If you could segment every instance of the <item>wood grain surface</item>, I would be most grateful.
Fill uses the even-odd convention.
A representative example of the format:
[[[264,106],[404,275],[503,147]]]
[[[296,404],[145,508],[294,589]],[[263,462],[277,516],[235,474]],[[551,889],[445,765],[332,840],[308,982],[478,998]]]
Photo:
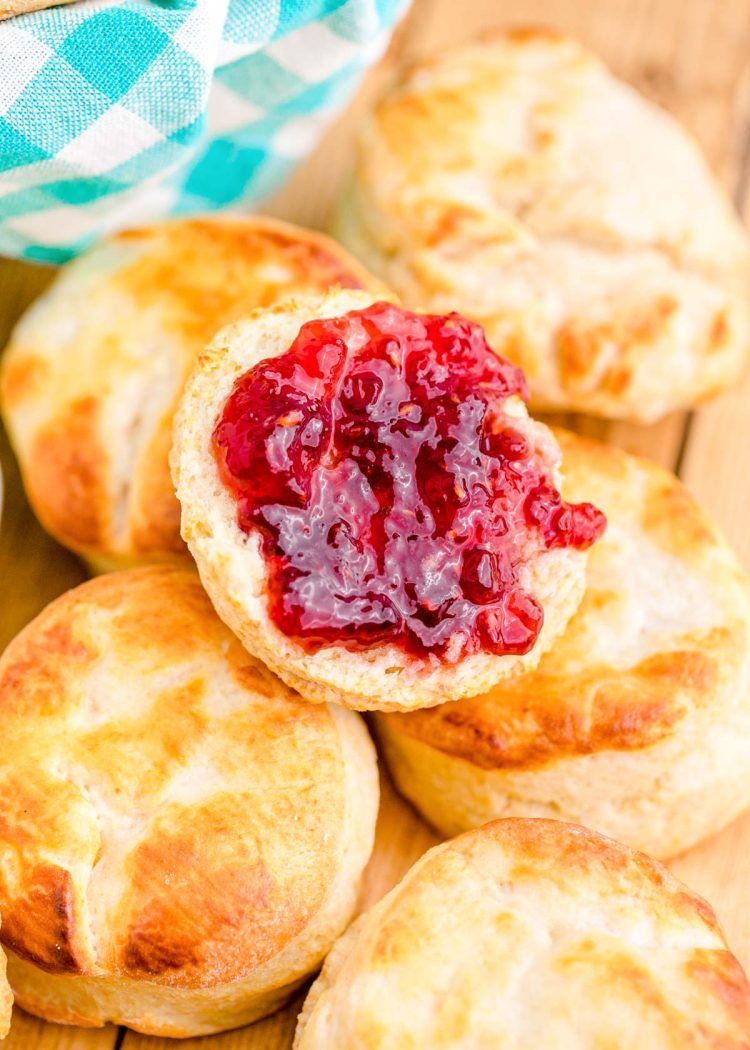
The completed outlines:
[[[696,137],[747,219],[750,211],[750,0],[466,0],[415,0],[384,61],[368,78],[350,109],[326,135],[315,153],[268,206],[268,212],[314,227],[322,226],[352,162],[351,143],[362,115],[377,93],[415,58],[495,26],[531,23],[553,25],[568,30],[599,52],[616,72],[679,116]],[[750,569],[750,385],[746,384],[692,416],[675,415],[653,428],[638,428],[570,416],[560,421],[675,468],[717,519]],[[0,539],[0,647],[52,597],[85,578],[81,563],[54,543],[38,526],[23,497],[14,463],[3,437],[0,448],[6,491]],[[672,862],[673,871],[714,904],[737,956],[750,968],[750,814],[708,842]],[[436,838],[385,781],[375,854],[368,870],[363,903],[370,903],[383,894]],[[2,1050],[163,1050],[174,1043],[112,1028],[85,1030],[44,1024],[15,1010],[12,1030]],[[287,1009],[255,1026],[220,1036],[181,1042],[182,1047],[223,1050],[289,1050],[299,999]],[[0,261],[0,346],[20,313],[51,278],[47,269]]]

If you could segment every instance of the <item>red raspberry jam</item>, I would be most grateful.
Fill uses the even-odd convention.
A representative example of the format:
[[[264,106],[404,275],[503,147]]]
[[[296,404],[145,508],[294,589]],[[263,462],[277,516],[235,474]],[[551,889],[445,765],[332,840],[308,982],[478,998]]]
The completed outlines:
[[[237,381],[213,433],[213,446],[223,481],[237,501],[239,528],[260,533],[268,572],[269,610],[273,623],[311,652],[326,643],[343,642],[358,648],[393,642],[417,657],[432,654],[450,661],[478,651],[522,654],[531,649],[542,626],[543,610],[519,582],[519,563],[545,548],[572,546],[584,550],[602,534],[605,517],[591,504],[570,505],[561,500],[548,467],[503,409],[510,395],[528,396],[523,373],[489,349],[482,328],[459,315],[421,316],[384,302],[333,319],[305,323],[288,352],[260,363]]]

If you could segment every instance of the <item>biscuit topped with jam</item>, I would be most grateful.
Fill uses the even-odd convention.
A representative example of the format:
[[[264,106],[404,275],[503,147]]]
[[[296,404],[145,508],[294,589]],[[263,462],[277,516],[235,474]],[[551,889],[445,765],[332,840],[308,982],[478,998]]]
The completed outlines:
[[[244,531],[258,530],[269,575],[269,609],[275,624],[310,651],[331,641],[366,646],[389,641],[418,656],[431,653],[454,662],[470,652],[527,653],[536,642],[544,615],[540,604],[522,583],[518,565],[537,549],[570,546],[585,550],[604,529],[604,516],[589,504],[570,505],[561,500],[550,466],[504,408],[509,399],[528,396],[522,371],[491,352],[481,327],[459,315],[419,316],[385,301],[340,317],[305,323],[288,352],[260,363],[237,381],[212,436],[222,478],[237,500],[237,522]]]
[[[321,300],[290,301],[224,330],[208,349],[190,381],[178,415],[173,465],[183,512],[183,530],[217,610],[246,645],[310,700],[327,698],[360,709],[421,707],[475,693],[480,681],[492,682],[537,660],[580,602],[586,550],[604,530],[605,518],[591,503],[567,504],[559,494],[559,448],[547,428],[528,417],[524,402],[528,394],[523,372],[493,352],[481,327],[458,314],[421,315],[363,293],[338,291]]]

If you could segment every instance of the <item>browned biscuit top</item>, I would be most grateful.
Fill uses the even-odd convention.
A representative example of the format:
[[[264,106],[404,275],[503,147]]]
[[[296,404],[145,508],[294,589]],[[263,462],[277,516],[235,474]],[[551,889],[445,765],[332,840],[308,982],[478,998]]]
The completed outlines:
[[[553,821],[516,819],[493,822],[433,849],[412,868],[399,885],[357,923],[334,948],[302,1011],[294,1050],[319,1050],[331,1046],[355,1046],[370,1049],[407,1046],[472,1050],[476,1047],[554,1047],[566,1050],[598,1047],[625,1050],[639,1040],[644,1047],[677,1050],[719,1048],[743,1050],[750,1046],[750,986],[737,960],[730,954],[711,908],[651,859],[582,827]]]
[[[679,481],[659,466],[563,431],[555,432],[563,452],[565,498],[592,497],[608,516],[608,530],[589,555],[585,598],[565,632],[532,672],[504,680],[483,695],[413,713],[380,715],[389,733],[401,734],[485,769],[534,769],[568,757],[601,751],[643,748],[670,734],[692,709],[723,703],[722,696],[739,680],[748,656],[750,611],[746,580],[726,542]]]
[[[743,227],[689,135],[668,115],[610,73],[598,57],[564,34],[546,30],[496,32],[425,59],[385,95],[363,128],[354,180],[338,209],[336,233],[411,306],[440,312],[454,306],[484,325],[496,350],[524,367],[536,405],[650,422],[674,408],[693,405],[732,383],[748,358],[750,323],[746,291],[750,270],[750,245]]]
[[[68,266],[18,325],[4,358],[0,388],[4,414],[17,449],[30,499],[44,524],[61,541],[110,565],[187,556],[179,534],[179,511],[167,466],[173,413],[183,385],[200,351],[222,326],[290,295],[322,292],[333,286],[348,288],[379,287],[364,269],[332,241],[319,234],[265,218],[214,217],[175,221],[123,232],[105,241]]]
[[[307,704],[250,657],[216,617],[195,575],[165,566],[100,577],[57,599],[11,643],[0,661],[0,700],[4,751],[14,759],[0,767],[0,913],[4,917],[0,939],[13,952],[52,973],[129,976],[186,988],[229,982],[259,968],[304,929],[318,911],[339,867],[346,806],[344,756],[337,722],[328,706]]]

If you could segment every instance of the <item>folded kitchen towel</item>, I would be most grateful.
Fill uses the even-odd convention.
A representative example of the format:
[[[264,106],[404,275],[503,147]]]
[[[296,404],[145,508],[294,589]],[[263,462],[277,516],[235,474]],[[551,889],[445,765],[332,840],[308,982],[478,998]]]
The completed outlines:
[[[52,262],[65,261],[103,233],[163,216],[199,212],[258,200],[270,193],[314,144],[322,128],[348,100],[364,70],[379,57],[407,0],[89,0],[24,15],[0,23],[0,254]]]

